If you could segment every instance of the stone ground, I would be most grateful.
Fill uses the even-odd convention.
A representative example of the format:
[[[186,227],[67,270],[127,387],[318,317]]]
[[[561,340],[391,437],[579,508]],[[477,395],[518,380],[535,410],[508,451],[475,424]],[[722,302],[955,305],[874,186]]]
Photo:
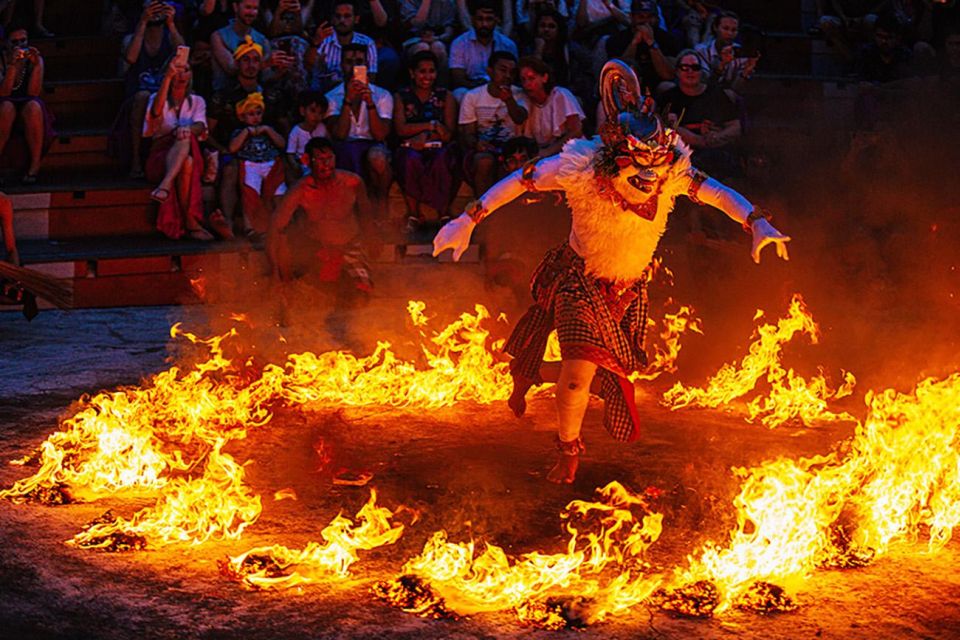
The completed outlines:
[[[127,515],[144,503],[117,499],[58,507],[0,504],[0,621],[6,638],[437,638],[554,637],[558,634],[521,627],[510,614],[481,614],[460,620],[424,621],[381,604],[368,593],[372,582],[395,575],[405,559],[414,556],[434,529],[446,528],[454,541],[473,535],[504,546],[508,552],[559,551],[563,543],[557,514],[570,499],[590,497],[594,489],[616,479],[638,491],[651,485],[666,490],[664,534],[649,552],[653,572],[679,565],[707,539],[723,540],[733,521],[730,501],[738,487],[729,467],[755,464],[775,456],[820,454],[851,433],[851,425],[767,430],[746,423],[738,412],[670,412],[654,403],[657,384],[647,387],[641,409],[646,434],[637,445],[617,445],[602,433],[599,404],[591,407],[585,432],[591,447],[575,485],[554,487],[543,480],[550,449],[553,408],[549,398],[534,399],[527,417],[517,422],[502,404],[460,406],[428,413],[377,408],[300,410],[286,409],[229,451],[240,460],[249,460],[248,481],[264,498],[264,513],[239,542],[178,546],[129,554],[105,554],[75,549],[61,544],[108,507]],[[30,450],[54,429],[57,419],[80,394],[137,382],[166,367],[179,350],[169,339],[169,325],[178,321],[206,336],[226,322],[217,309],[187,307],[45,312],[30,325],[14,314],[0,314],[0,353],[6,353],[0,375],[0,459],[9,460]],[[960,636],[960,576],[954,571],[960,550],[955,542],[937,555],[927,555],[920,544],[904,543],[868,567],[856,570],[817,572],[796,587],[800,610],[770,617],[735,611],[710,620],[679,619],[643,606],[580,632],[558,632],[560,637],[647,638],[898,637],[949,638]],[[293,547],[318,539],[319,530],[341,509],[351,515],[367,499],[366,489],[332,486],[329,473],[319,472],[312,444],[322,437],[334,453],[332,466],[372,470],[382,505],[412,505],[424,515],[395,545],[363,554],[348,579],[277,593],[247,592],[218,576],[215,561],[253,546],[278,543]],[[265,344],[278,334],[288,335],[290,351],[307,339],[320,346],[314,327],[277,328],[265,313],[258,340]],[[268,497],[284,487],[296,490],[299,500],[276,502]],[[23,475],[21,467],[0,469],[0,483],[6,484]],[[373,314],[386,325],[384,310]]]

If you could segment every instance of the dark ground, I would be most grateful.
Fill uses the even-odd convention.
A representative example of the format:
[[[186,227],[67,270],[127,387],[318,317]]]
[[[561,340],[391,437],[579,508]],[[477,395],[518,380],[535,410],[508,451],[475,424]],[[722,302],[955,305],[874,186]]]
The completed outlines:
[[[551,454],[552,401],[535,399],[527,418],[515,421],[504,405],[455,407],[428,413],[370,408],[305,412],[290,409],[228,450],[240,460],[251,459],[246,478],[264,498],[264,513],[238,542],[180,546],[129,554],[108,554],[79,550],[61,544],[107,508],[127,514],[144,504],[114,499],[60,507],[0,505],[0,621],[6,638],[52,638],[547,637],[555,634],[523,628],[510,614],[485,614],[458,621],[424,621],[381,604],[368,593],[373,581],[393,576],[434,530],[446,528],[455,542],[475,535],[504,546],[509,552],[562,550],[558,513],[571,498],[590,498],[593,489],[616,479],[637,491],[653,485],[664,489],[665,531],[648,556],[654,570],[675,566],[707,539],[723,540],[732,523],[730,500],[738,489],[729,467],[755,464],[779,454],[796,455],[823,452],[851,433],[851,425],[765,430],[729,413],[696,411],[670,413],[648,398],[640,408],[647,432],[637,445],[618,445],[601,432],[599,405],[592,405],[585,429],[590,448],[577,481],[572,487],[551,486],[542,478]],[[960,633],[960,578],[954,570],[959,554],[956,542],[932,557],[919,545],[906,543],[868,567],[856,570],[817,572],[799,586],[797,612],[770,616],[733,612],[712,620],[684,620],[642,607],[583,631],[583,637],[750,637],[957,637]],[[169,322],[198,315],[196,308],[46,313],[30,326],[10,314],[1,316],[0,351],[7,353],[26,342],[33,345],[29,360],[8,361],[0,376],[3,404],[0,455],[5,461],[26,452],[54,428],[57,415],[83,392],[134,381],[164,366]],[[319,473],[312,445],[320,436],[333,448],[335,465],[373,470],[382,505],[406,504],[420,509],[423,516],[394,546],[363,553],[348,579],[275,593],[247,592],[217,575],[216,560],[262,544],[305,545],[341,509],[352,515],[367,499],[367,489],[331,486],[329,474]],[[290,486],[300,499],[275,503],[272,492]],[[0,469],[4,485],[24,474],[20,467]]]

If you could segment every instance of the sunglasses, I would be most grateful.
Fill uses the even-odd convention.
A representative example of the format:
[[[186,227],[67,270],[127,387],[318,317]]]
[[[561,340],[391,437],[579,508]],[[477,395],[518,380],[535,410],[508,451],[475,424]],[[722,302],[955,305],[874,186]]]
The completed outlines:
[[[25,47],[28,43],[28,38],[23,38],[21,39],[10,39],[9,42],[11,46],[16,47]]]
[[[689,72],[695,71],[699,71],[701,67],[697,64],[678,64],[676,68],[680,71]]]

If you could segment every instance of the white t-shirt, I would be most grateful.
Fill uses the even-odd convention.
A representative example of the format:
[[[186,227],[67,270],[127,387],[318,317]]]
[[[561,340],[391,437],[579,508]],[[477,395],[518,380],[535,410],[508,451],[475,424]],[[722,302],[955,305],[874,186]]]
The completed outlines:
[[[351,124],[347,140],[372,140],[373,136],[370,129],[367,105],[362,105],[359,116],[354,116],[351,110]],[[392,120],[393,114],[393,98],[390,92],[371,84],[372,97],[377,112],[381,119]],[[341,83],[326,94],[329,106],[325,118],[339,116],[345,95],[345,85]]]
[[[174,109],[167,100],[162,107],[161,117],[155,120],[149,117],[157,94],[153,93],[149,99],[147,109],[147,117],[145,117],[142,132],[143,137],[161,137],[171,133],[178,127],[191,125],[197,122],[201,122],[206,126],[207,122],[206,115],[206,105],[204,100],[200,95],[192,94],[184,99],[179,109]]]
[[[527,107],[529,115],[522,128],[522,135],[532,138],[542,147],[547,146],[564,133],[563,125],[567,117],[571,115],[577,115],[581,121],[585,119],[585,114],[575,96],[568,90],[562,87],[554,87],[543,105],[538,105],[530,100]]]
[[[321,122],[311,131],[303,129],[303,123],[299,123],[292,128],[288,137],[286,152],[290,154],[301,155],[305,150],[306,144],[314,137],[321,137],[328,138],[328,132],[323,122]]]
[[[461,102],[458,121],[460,125],[476,123],[478,139],[499,145],[507,140],[520,134],[522,125],[516,125],[510,117],[505,102],[498,98],[490,95],[486,85],[482,85],[467,92]],[[522,107],[529,110],[526,98],[521,89],[515,86],[511,87],[514,98]]]

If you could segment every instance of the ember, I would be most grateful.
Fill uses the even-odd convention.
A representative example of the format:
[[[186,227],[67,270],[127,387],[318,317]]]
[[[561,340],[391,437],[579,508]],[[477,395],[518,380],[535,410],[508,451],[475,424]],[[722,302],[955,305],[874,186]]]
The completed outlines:
[[[537,628],[555,631],[566,629],[583,629],[589,625],[596,610],[591,601],[581,597],[561,598],[554,597],[543,600],[523,603],[514,610],[520,621]]]
[[[763,614],[779,612],[787,612],[795,610],[799,607],[793,599],[788,596],[782,587],[767,582],[759,581],[750,586],[737,600],[736,606],[742,609]]]
[[[378,582],[372,589],[374,595],[384,601],[407,612],[421,617],[433,619],[454,619],[458,616],[447,608],[444,599],[435,592],[424,579],[412,574],[404,574],[392,580]]]
[[[78,547],[86,549],[94,549],[106,552],[123,552],[144,550],[147,546],[147,541],[143,536],[127,534],[119,531],[114,531],[101,535],[96,535],[86,538],[81,542],[75,543]],[[116,524],[118,518],[109,510],[83,526],[83,531],[86,532],[97,527]]]
[[[387,508],[376,506],[376,489],[371,489],[370,499],[356,514],[357,524],[339,513],[320,533],[323,543],[310,542],[301,550],[290,549],[281,545],[254,548],[236,557],[230,558],[228,567],[221,565],[221,574],[238,581],[248,588],[286,588],[323,579],[347,576],[349,567],[359,559],[357,551],[371,549],[396,542],[404,532],[404,525],[390,521],[396,515]]]
[[[671,589],[661,589],[654,593],[650,599],[651,603],[666,611],[682,616],[701,618],[711,617],[719,606],[721,601],[719,589],[712,581],[701,580]]]

